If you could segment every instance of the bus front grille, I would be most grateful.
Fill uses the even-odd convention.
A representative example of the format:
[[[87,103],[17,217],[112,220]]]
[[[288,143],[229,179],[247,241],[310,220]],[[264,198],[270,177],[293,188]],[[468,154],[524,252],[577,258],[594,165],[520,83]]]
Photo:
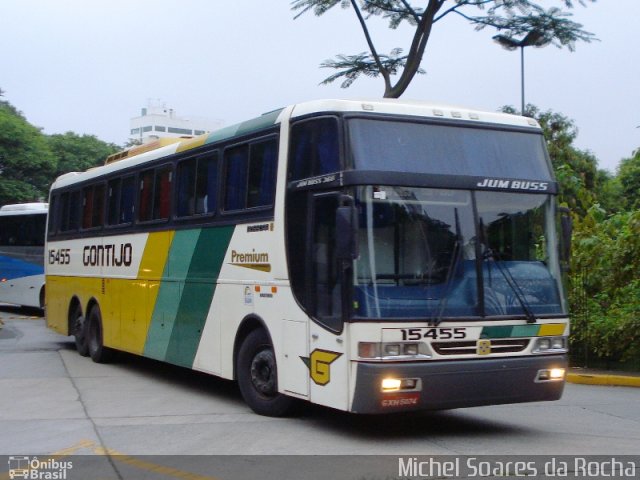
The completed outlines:
[[[437,354],[445,356],[448,355],[472,355],[476,354],[478,349],[476,341],[464,341],[460,342],[434,342],[430,344]],[[498,340],[491,340],[491,353],[517,353],[525,350],[529,343],[530,339],[500,339]]]

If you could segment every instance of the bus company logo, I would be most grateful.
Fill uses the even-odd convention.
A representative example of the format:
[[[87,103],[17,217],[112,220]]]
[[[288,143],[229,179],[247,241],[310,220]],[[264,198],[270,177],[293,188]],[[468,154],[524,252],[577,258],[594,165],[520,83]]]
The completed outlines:
[[[31,458],[27,456],[9,456],[8,462],[9,468],[9,476],[12,480],[16,478],[39,480],[67,480],[67,472],[73,468],[73,461],[60,461],[51,458],[41,461],[36,457]]]
[[[99,267],[110,266],[130,266],[132,262],[132,247],[131,243],[117,245],[113,244],[103,245],[90,245],[84,246],[82,259],[84,266],[101,266]]]
[[[517,190],[547,191],[549,187],[549,182],[543,182],[523,180],[510,180],[490,178],[486,178],[477,183],[477,187],[482,188],[494,189]]]
[[[231,260],[230,264],[234,266],[265,272],[271,272],[271,265],[269,262],[269,254],[265,252],[257,252],[253,248],[251,252],[238,252],[232,249],[231,256]]]
[[[343,354],[335,352],[319,349],[315,349],[309,357],[300,357],[301,359],[309,369],[311,378],[317,385],[324,386],[330,382],[330,365]]]

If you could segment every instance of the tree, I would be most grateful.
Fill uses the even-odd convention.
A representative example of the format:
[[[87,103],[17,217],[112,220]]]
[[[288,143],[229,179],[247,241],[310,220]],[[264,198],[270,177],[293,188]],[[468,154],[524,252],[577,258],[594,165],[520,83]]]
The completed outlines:
[[[114,144],[105,142],[92,135],[81,135],[71,132],[67,132],[64,134],[55,134],[48,137],[47,139],[49,146],[57,159],[57,165],[54,178],[64,173],[75,171],[84,171],[90,168],[102,165],[108,156],[120,150],[120,147]]]
[[[339,70],[321,83],[328,84],[342,79],[342,87],[347,88],[361,75],[384,78],[384,98],[398,98],[403,94],[416,74],[424,73],[420,66],[434,25],[455,15],[462,17],[478,30],[489,27],[497,30],[504,39],[515,41],[514,38],[535,35],[539,40],[536,44],[548,43],[573,50],[577,41],[589,42],[595,39],[594,35],[582,29],[582,25],[568,19],[570,14],[554,6],[547,11],[532,0],[427,0],[425,7],[411,5],[410,0],[293,0],[291,4],[297,18],[310,10],[318,17],[339,5],[343,8],[352,8],[364,34],[369,51],[353,55],[338,54],[335,60],[327,60],[320,66]],[[403,55],[403,48],[395,48],[387,55],[377,51],[367,21],[373,17],[381,17],[389,22],[389,28],[396,29],[405,22],[415,30],[407,55]],[[568,9],[579,3],[584,5],[587,0],[557,0]],[[391,77],[399,73],[399,79],[393,84]]]
[[[579,215],[585,215],[587,211],[597,201],[597,192],[609,191],[599,185],[597,181],[604,181],[608,178],[604,172],[600,172],[597,167],[597,160],[589,151],[581,151],[572,145],[577,136],[578,132],[573,121],[560,113],[551,111],[542,111],[536,106],[528,104],[525,109],[525,115],[536,119],[542,128],[554,172],[560,188],[560,202],[566,205]],[[513,106],[504,106],[502,112],[514,114],[519,113]],[[611,200],[611,205],[615,202]]]
[[[35,201],[46,197],[49,185],[54,174],[56,162],[44,136],[39,129],[29,124],[22,114],[6,101],[0,101],[0,205],[8,203]]]
[[[634,152],[633,157],[622,160],[618,168],[618,178],[627,209],[635,209],[640,210],[640,148]]]

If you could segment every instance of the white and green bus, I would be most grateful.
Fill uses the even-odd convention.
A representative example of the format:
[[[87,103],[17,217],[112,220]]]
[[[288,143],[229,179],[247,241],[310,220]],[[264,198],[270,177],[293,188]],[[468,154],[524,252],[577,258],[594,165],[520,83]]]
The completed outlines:
[[[299,400],[357,413],[380,413],[560,399],[567,362],[568,315],[561,279],[555,183],[540,126],[531,118],[393,100],[359,101],[329,100],[300,103],[216,132],[137,154],[131,150],[100,168],[62,176],[52,185],[46,250],[47,322],[58,333],[74,336],[79,353],[106,362],[115,350],[125,351],[238,381],[244,401],[258,414],[283,415]]]

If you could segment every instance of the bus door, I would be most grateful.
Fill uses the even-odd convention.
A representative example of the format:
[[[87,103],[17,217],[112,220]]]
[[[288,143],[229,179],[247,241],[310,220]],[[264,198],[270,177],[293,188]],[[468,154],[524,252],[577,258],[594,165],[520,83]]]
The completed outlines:
[[[312,402],[341,409],[348,409],[348,360],[347,343],[344,331],[346,308],[346,289],[350,268],[344,254],[345,245],[340,246],[340,239],[344,239],[345,230],[353,229],[341,222],[340,213],[345,196],[337,192],[314,194],[309,206],[307,240],[309,245],[306,270],[310,312],[314,320],[309,328],[309,356],[306,360],[311,380],[310,385],[310,398]]]

